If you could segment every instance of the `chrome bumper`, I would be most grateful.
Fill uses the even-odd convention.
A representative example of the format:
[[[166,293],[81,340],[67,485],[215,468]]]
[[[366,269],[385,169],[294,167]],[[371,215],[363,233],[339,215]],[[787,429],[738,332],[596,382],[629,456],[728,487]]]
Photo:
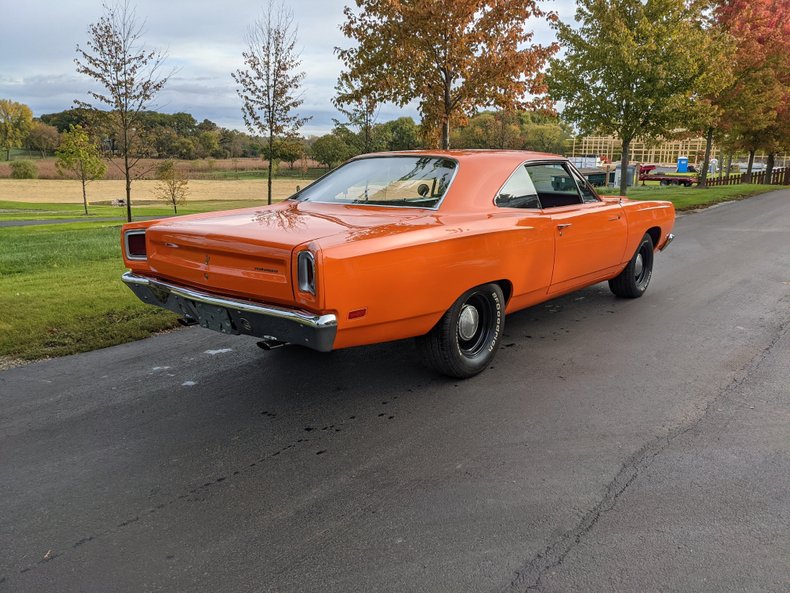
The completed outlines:
[[[675,234],[669,233],[666,238],[665,242],[659,250],[660,251],[662,251],[666,249],[673,240],[675,238]]]
[[[215,295],[127,272],[122,277],[123,282],[145,303],[164,308],[184,316],[187,320],[197,322],[203,327],[229,334],[243,334],[305,346],[318,351],[327,352],[332,350],[337,330],[337,318],[334,314],[318,315],[304,311]]]

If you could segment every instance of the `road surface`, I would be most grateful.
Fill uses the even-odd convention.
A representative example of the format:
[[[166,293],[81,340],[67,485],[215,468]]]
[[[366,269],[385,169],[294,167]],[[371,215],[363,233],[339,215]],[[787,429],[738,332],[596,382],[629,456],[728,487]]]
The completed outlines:
[[[227,337],[193,327],[101,351],[33,364],[0,372],[0,591],[18,593],[63,592],[417,592],[788,591],[790,584],[790,191],[786,190],[684,216],[677,222],[675,243],[657,258],[652,285],[641,300],[617,300],[601,284],[508,317],[504,342],[491,369],[470,381],[449,381],[421,367],[409,341],[321,354],[293,348],[262,353],[249,338]]]

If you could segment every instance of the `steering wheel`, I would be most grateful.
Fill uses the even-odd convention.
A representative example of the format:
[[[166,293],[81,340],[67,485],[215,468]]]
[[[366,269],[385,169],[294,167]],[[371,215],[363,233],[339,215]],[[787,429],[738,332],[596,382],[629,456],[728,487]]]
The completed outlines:
[[[422,197],[426,197],[430,191],[430,187],[427,184],[423,183],[418,186],[417,190],[418,194]]]

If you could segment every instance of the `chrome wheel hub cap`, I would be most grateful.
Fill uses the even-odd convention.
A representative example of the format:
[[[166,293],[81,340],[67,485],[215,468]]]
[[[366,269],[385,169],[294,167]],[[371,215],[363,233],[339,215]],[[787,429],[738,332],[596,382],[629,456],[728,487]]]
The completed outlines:
[[[474,306],[467,304],[463,306],[460,314],[458,326],[458,332],[461,339],[465,341],[471,340],[476,334],[479,324],[479,312]]]
[[[634,270],[635,276],[637,278],[641,277],[644,267],[643,257],[641,253],[639,253],[636,258]]]

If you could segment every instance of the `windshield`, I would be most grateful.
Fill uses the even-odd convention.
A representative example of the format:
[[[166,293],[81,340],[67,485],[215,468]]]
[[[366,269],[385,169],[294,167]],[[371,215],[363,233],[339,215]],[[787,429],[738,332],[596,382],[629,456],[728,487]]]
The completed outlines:
[[[417,156],[393,156],[364,158],[349,162],[315,182],[292,198],[301,201],[431,208],[435,207],[446,193],[458,164],[449,158]]]

